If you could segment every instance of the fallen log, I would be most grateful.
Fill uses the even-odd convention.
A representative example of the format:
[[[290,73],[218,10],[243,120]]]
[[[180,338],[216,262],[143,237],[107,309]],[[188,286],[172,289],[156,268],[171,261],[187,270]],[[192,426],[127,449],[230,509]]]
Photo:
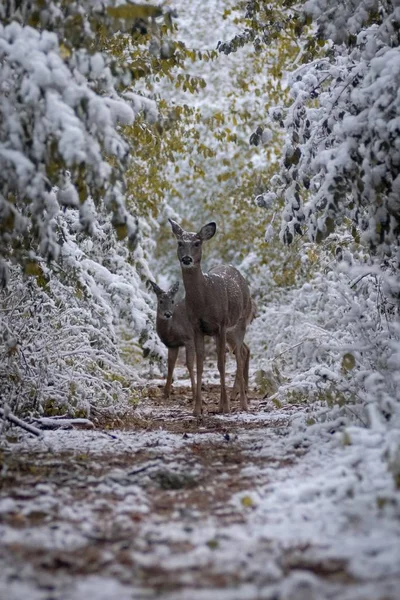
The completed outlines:
[[[30,424],[22,420],[17,417],[12,413],[0,407],[0,417],[9,421],[15,425],[39,437],[42,435],[41,430]]]
[[[51,430],[60,429],[83,428],[90,429],[94,428],[94,423],[88,419],[84,418],[70,418],[48,417],[41,417],[32,419],[36,425],[42,429],[46,429]]]

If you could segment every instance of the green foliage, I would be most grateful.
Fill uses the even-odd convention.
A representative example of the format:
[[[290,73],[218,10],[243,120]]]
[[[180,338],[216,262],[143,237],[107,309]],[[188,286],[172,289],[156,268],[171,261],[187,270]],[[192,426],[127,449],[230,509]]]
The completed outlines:
[[[138,4],[124,4],[126,5],[108,6],[106,9],[107,14],[115,19],[121,19],[126,24],[134,24],[139,19],[145,19],[154,18],[159,16],[163,13],[158,7],[150,5]]]
[[[295,10],[290,12],[293,3],[279,2],[272,9],[270,4],[252,8],[267,11],[257,25],[255,16],[244,25],[254,30],[249,41],[254,41],[266,22],[282,24],[275,28],[268,43],[263,43],[263,50],[243,59],[242,64],[229,74],[233,85],[224,95],[224,109],[190,109],[186,112],[183,131],[176,129],[176,137],[167,139],[157,163],[157,174],[153,179],[156,183],[156,194],[149,194],[147,198],[167,197],[168,204],[184,216],[185,199],[189,197],[192,217],[185,225],[192,229],[207,218],[214,218],[218,224],[218,258],[222,260],[238,264],[254,252],[258,259],[250,265],[248,275],[255,275],[267,267],[272,271],[276,286],[291,287],[303,280],[306,271],[310,272],[311,263],[301,263],[298,245],[290,249],[283,249],[265,239],[265,219],[252,199],[265,189],[265,182],[270,181],[277,170],[276,156],[282,145],[281,122],[271,123],[269,142],[263,143],[264,122],[266,111],[277,102],[281,104],[289,103],[287,92],[282,86],[281,74],[302,54],[304,50],[304,42],[299,35],[299,27],[316,56],[324,51],[320,44],[314,44],[309,19],[302,23]],[[169,240],[169,230],[161,228],[156,257],[163,259]],[[283,206],[283,198],[278,198],[278,202],[268,214],[267,218],[276,230],[279,224],[274,214]],[[187,80],[190,66],[186,63],[175,79],[175,85]],[[257,128],[260,144],[249,146],[249,130]],[[204,52],[201,57],[193,51],[188,54],[192,61],[204,60]],[[239,102],[244,95],[255,101],[251,111],[248,103]],[[299,161],[298,150],[289,158],[293,167]],[[219,45],[219,53],[229,53],[225,42]],[[161,186],[159,176],[164,169],[167,182]],[[225,15],[235,12],[238,23],[242,18],[242,12],[229,10]],[[253,159],[260,156],[259,166],[255,169]],[[168,142],[173,152],[172,157],[168,153]],[[214,241],[208,247],[213,255]],[[142,181],[137,194],[145,187]],[[166,156],[169,162],[163,164]]]
[[[299,52],[294,68],[286,61],[285,70],[294,74],[287,77],[292,96],[282,97],[276,109],[270,111],[271,117],[286,132],[280,168],[280,181],[271,187],[285,199],[284,219],[281,224],[284,242],[291,244],[296,234],[302,235],[307,227],[309,238],[319,243],[343,225],[345,219],[351,219],[353,239],[360,240],[375,254],[391,255],[396,252],[400,238],[400,224],[397,198],[399,173],[396,144],[397,136],[393,131],[398,114],[397,90],[398,84],[397,51],[400,39],[398,17],[391,4],[380,2],[368,5],[362,2],[353,3],[352,8],[345,2],[340,2],[336,12],[329,11],[329,3],[309,1],[305,7],[293,11],[294,3],[285,2],[273,7],[263,2],[248,2],[246,12],[251,40],[261,52],[267,54],[271,30],[278,26],[280,39],[277,54],[281,54],[284,38],[292,32],[296,33]],[[386,93],[389,97],[383,104],[381,100]],[[272,11],[282,12],[272,18]],[[370,175],[379,172],[378,178]]]
[[[342,362],[342,370],[346,372],[346,371],[350,371],[355,368],[356,362],[354,356],[350,353],[346,353],[343,357]]]
[[[181,65],[190,53],[181,43],[170,41],[169,37],[174,28],[171,12],[152,5],[138,4],[117,5],[109,0],[96,9],[90,1],[53,0],[49,2],[22,0],[15,11],[13,1],[7,0],[0,8],[0,23],[6,27],[20,23],[19,34],[39,43],[39,37],[53,34],[42,47],[44,65],[47,52],[56,56],[63,68],[62,79],[72,79],[68,89],[71,106],[63,100],[68,94],[61,95],[57,85],[42,78],[42,95],[45,100],[32,106],[18,87],[31,85],[29,57],[23,63],[8,61],[7,52],[13,52],[13,46],[3,45],[4,78],[15,83],[7,96],[19,115],[24,136],[16,147],[21,156],[18,161],[31,169],[33,184],[27,186],[27,177],[21,178],[19,170],[5,158],[7,169],[2,170],[0,204],[0,255],[21,264],[27,263],[26,272],[38,276],[31,260],[37,254],[51,261],[58,258],[59,249],[52,218],[57,206],[49,195],[51,189],[57,188],[58,209],[80,205],[82,229],[91,234],[94,226],[86,211],[87,200],[91,197],[97,207],[104,201],[112,216],[118,239],[126,240],[135,248],[137,224],[125,208],[128,196],[131,215],[154,215],[166,189],[170,189],[167,178],[161,175],[158,163],[172,139],[165,155],[171,161],[183,128],[182,122],[176,127],[173,115],[166,115],[167,107],[160,106],[160,120],[156,122],[155,107],[143,96],[136,95],[132,112],[123,94],[144,77],[148,86],[163,77],[173,79],[172,70]],[[176,85],[194,93],[206,85],[200,77],[176,78]],[[49,98],[57,98],[60,124],[50,124],[46,113]],[[13,150],[10,140],[14,139],[5,115],[0,133],[0,142]],[[67,147],[62,122],[67,122],[66,131],[75,131],[76,142]],[[5,261],[0,268],[1,281],[7,282]],[[181,106],[175,109],[175,120],[181,120]],[[134,120],[132,126],[124,127],[124,121]],[[10,79],[8,69],[15,71],[16,76]],[[112,97],[111,111],[107,99],[108,95]],[[26,24],[35,30],[29,34]],[[103,116],[97,123],[97,112]],[[52,202],[51,212],[46,206]],[[117,107],[116,116],[111,112]]]

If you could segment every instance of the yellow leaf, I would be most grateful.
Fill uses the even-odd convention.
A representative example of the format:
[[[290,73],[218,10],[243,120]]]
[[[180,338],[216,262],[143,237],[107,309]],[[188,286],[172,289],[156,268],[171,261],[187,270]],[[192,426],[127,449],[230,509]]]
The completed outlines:
[[[248,508],[252,508],[254,505],[254,503],[251,497],[247,495],[248,496],[243,496],[241,499],[241,503],[244,507]]]
[[[3,213],[2,218],[0,224],[0,232],[10,232],[14,229],[15,221],[15,213],[10,210],[7,214]]]
[[[352,443],[351,437],[347,431],[344,431],[342,435],[342,444],[345,446],[351,445]]]
[[[33,261],[29,261],[25,263],[24,268],[24,273],[29,276],[39,276],[43,275],[43,271],[38,263],[37,263]]]
[[[62,59],[67,59],[71,56],[71,52],[69,48],[62,43],[61,43],[59,47],[59,53]]]
[[[128,232],[127,225],[125,224],[115,224],[114,226],[118,240],[122,240],[127,236]]]
[[[355,366],[355,359],[353,355],[349,353],[347,353],[343,356],[342,363],[342,368],[344,371],[348,371],[352,370]]]
[[[116,6],[112,7],[112,6],[107,7],[107,12],[109,16],[118,19],[146,19],[152,17],[158,17],[163,13],[159,7],[150,5],[132,4],[126,4],[124,5]]]

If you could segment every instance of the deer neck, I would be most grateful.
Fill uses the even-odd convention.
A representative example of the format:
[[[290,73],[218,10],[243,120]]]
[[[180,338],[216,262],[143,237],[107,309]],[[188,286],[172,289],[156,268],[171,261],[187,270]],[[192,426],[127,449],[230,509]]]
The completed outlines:
[[[182,269],[182,276],[185,289],[186,299],[190,301],[193,299],[196,303],[197,302],[204,297],[206,285],[205,282],[205,276],[201,268],[200,263],[190,270],[186,269]]]

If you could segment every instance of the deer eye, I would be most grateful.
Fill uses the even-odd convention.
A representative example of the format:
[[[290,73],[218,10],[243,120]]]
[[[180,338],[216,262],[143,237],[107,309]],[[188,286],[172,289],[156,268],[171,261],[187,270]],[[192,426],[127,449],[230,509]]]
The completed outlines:
[[[174,304],[174,300],[171,300],[171,303]]]
[[[183,242],[182,241],[178,241],[178,246],[181,247],[183,246]]]
[[[195,243],[194,241],[194,246],[197,247],[201,246],[200,245],[200,241],[196,241]]]

